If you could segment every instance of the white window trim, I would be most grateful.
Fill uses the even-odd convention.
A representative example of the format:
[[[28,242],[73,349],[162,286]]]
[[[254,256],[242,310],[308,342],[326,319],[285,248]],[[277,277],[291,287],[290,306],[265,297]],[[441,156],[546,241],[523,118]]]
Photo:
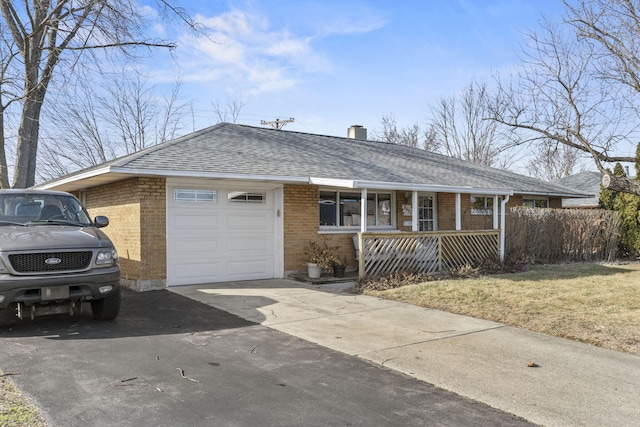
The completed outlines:
[[[536,208],[535,203],[537,201],[545,201],[546,203],[546,208],[549,208],[550,206],[550,202],[548,197],[535,197],[531,196],[533,197],[523,197],[522,199],[523,207],[526,199],[526,201],[532,200],[534,205],[533,208]]]
[[[229,203],[234,203],[257,204],[266,204],[266,193],[262,193],[243,191],[232,190],[227,192],[227,199]],[[246,197],[243,198],[234,198],[242,194]],[[251,198],[257,196],[261,197],[259,199]],[[241,193],[236,195],[234,197],[234,193]]]
[[[391,200],[390,225],[367,225],[367,230],[373,230],[398,231],[397,227],[394,225],[397,221],[396,206],[396,191],[388,190],[377,190],[373,189],[367,190],[367,194],[391,194]],[[362,224],[358,225],[345,226],[335,225],[319,225],[319,234],[334,234],[347,233],[351,234],[355,232],[361,231]],[[366,189],[339,189],[326,187],[328,188],[320,188],[318,192],[336,192],[339,200],[339,193],[361,193]]]
[[[216,190],[205,189],[189,188],[173,188],[173,197],[175,202],[184,203],[217,203],[218,197],[218,191]],[[181,192],[188,192],[194,195],[194,199],[188,198],[181,198],[177,195]],[[200,194],[206,194],[211,195],[211,198],[199,198],[198,195]]]
[[[476,194],[471,194],[470,197],[471,206],[470,210],[472,215],[484,216],[493,215],[493,203],[494,195]],[[484,198],[484,208],[480,209],[481,208],[473,208],[473,198]]]

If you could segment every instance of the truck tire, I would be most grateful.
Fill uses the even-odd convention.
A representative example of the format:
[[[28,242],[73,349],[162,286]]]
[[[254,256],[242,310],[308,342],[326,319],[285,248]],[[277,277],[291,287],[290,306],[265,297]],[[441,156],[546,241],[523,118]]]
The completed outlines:
[[[94,319],[99,320],[113,320],[118,316],[121,303],[121,293],[119,287],[115,293],[101,299],[91,301],[91,306]]]

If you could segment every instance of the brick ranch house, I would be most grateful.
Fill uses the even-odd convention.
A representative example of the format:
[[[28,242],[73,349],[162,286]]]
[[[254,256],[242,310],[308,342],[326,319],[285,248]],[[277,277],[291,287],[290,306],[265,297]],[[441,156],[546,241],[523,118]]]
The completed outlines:
[[[502,230],[505,208],[510,206],[561,207],[561,198],[585,196],[563,186],[409,147],[366,140],[366,130],[358,126],[348,129],[350,137],[337,137],[222,123],[173,140],[43,184],[37,188],[74,192],[93,215],[107,215],[111,224],[106,230],[114,242],[120,257],[123,284],[140,291],[178,285],[285,277],[290,273],[307,269],[304,249],[308,242],[325,240],[339,248],[340,255],[346,257],[351,268],[356,267],[353,235],[360,232],[438,232],[476,230]],[[499,249],[504,250],[504,238],[502,234]]]

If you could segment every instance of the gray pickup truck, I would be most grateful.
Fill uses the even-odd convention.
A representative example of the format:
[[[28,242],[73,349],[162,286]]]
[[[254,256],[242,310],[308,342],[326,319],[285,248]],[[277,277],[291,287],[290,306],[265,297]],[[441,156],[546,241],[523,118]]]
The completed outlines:
[[[91,220],[86,210],[73,195],[64,192],[37,190],[0,190],[0,309],[14,309],[19,318],[62,313],[76,314],[81,312],[83,300],[90,302],[93,315],[97,320],[111,320],[117,317],[120,309],[120,272],[117,253],[111,241],[100,228],[107,226],[109,222],[105,216],[98,216]]]

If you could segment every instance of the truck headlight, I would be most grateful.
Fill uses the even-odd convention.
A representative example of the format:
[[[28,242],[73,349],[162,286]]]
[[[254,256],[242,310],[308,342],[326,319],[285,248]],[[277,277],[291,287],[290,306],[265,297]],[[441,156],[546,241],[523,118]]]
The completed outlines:
[[[110,249],[108,250],[103,250],[98,252],[95,263],[100,266],[100,265],[104,266],[117,264],[118,256],[116,249]]]

